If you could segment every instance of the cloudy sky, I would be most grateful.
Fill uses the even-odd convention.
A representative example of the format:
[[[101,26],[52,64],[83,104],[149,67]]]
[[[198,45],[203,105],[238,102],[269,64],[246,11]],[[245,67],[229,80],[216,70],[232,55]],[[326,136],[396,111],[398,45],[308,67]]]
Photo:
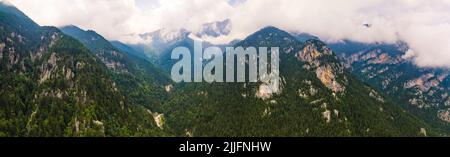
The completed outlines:
[[[314,0],[8,0],[41,25],[47,25],[60,26],[73,24],[85,29],[93,29],[109,39],[116,39],[126,42],[141,42],[135,38],[137,34],[153,31],[162,28],[172,29],[185,28],[189,30],[196,30],[204,23],[227,19],[231,19],[233,28],[230,35],[218,39],[214,42],[227,42],[237,38],[242,38],[265,26],[272,25],[288,31],[306,32],[318,36],[324,40],[337,42],[343,39],[349,39],[364,42],[380,42],[393,43],[399,41],[405,41],[412,49],[407,53],[419,66],[444,67],[450,67],[450,0]],[[366,23],[370,23],[372,27],[368,28],[361,26]]]

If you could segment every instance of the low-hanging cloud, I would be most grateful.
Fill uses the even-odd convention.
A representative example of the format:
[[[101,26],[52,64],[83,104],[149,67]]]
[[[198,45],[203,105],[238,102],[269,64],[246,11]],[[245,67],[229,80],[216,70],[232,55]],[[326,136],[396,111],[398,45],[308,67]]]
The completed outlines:
[[[413,59],[419,66],[438,67],[450,67],[450,0],[314,0],[165,0],[152,0],[148,1],[140,0],[41,0],[37,1],[25,0],[9,0],[41,25],[52,25],[59,26],[73,24],[89,29],[93,29],[110,39],[117,39],[127,42],[140,42],[135,38],[136,34],[154,31],[161,28],[197,30],[204,23],[222,20],[227,18],[231,19],[233,28],[229,35],[212,40],[217,43],[223,43],[236,39],[241,39],[262,27],[272,25],[289,31],[304,32],[318,36],[322,39],[331,42],[347,39],[363,42],[377,42],[394,43],[400,41],[407,43],[410,48],[406,57]],[[370,24],[370,27],[363,27],[363,24]]]

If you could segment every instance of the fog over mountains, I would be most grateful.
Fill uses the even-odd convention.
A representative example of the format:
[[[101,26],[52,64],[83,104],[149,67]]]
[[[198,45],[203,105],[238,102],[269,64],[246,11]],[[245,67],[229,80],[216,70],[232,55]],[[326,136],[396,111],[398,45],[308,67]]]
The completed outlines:
[[[13,0],[0,2],[0,105],[0,136],[233,136],[448,136],[450,132],[450,74],[446,58],[446,24],[447,0],[424,3],[417,1],[348,1],[344,3],[316,1],[257,1],[253,0],[215,1],[203,0],[189,1],[142,1],[138,0],[86,1],[81,0],[69,5],[67,1],[30,1]],[[182,46],[193,52],[194,41],[203,41],[203,46],[232,47],[278,47],[280,51],[280,80],[275,82],[270,81],[250,82],[176,83],[169,76],[172,65],[180,60],[171,59],[172,49]],[[247,59],[236,59],[237,63],[249,65],[254,56]],[[426,51],[420,51],[422,46],[427,47]],[[45,7],[38,10],[33,5]],[[205,64],[211,60],[201,60]],[[188,12],[192,9],[199,12]]]
[[[230,19],[233,24],[233,28],[228,35],[209,41],[218,44],[224,44],[236,39],[242,39],[250,34],[255,30],[268,26],[274,26],[289,31],[295,31],[313,34],[319,37],[323,40],[336,42],[346,39],[367,43],[382,42],[393,44],[400,41],[407,43],[410,49],[408,56],[412,56],[417,65],[430,67],[450,67],[450,49],[450,0],[398,0],[394,1],[388,0],[341,0],[337,1],[319,0],[198,0],[191,1],[177,0],[170,1],[156,0],[147,1],[139,0],[100,0],[92,1],[88,0],[72,1],[50,0],[31,1],[27,0],[9,0],[41,25],[49,25],[60,26],[73,24],[85,29],[93,29],[111,40],[120,40],[127,43],[140,43],[139,34],[151,32],[161,29],[186,29],[192,32],[201,28],[203,24]],[[371,26],[365,28],[364,23]],[[71,6],[69,10],[65,6]]]

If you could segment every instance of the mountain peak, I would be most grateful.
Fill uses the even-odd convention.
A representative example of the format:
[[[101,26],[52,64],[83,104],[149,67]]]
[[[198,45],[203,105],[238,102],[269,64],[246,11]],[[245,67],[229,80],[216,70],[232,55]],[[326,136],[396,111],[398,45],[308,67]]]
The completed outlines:
[[[141,34],[139,34],[140,38],[150,43],[156,42],[157,43],[161,42],[161,43],[165,42],[169,42],[180,39],[181,38],[188,37],[186,36],[190,33],[185,29],[174,30],[166,29],[160,29],[153,32]]]
[[[99,50],[107,49],[108,50],[116,50],[104,37],[92,30],[84,30],[74,25],[68,25],[59,28],[62,32],[66,34],[75,38],[83,43],[85,43],[87,48],[95,53],[99,52]],[[90,43],[91,44],[86,44],[86,43]]]
[[[282,31],[282,30],[276,27],[272,26],[267,26],[259,30],[262,31]]]
[[[208,23],[203,24],[201,29],[199,32],[195,33],[196,35],[196,36],[200,37],[200,38],[205,36],[217,38],[217,37],[222,36],[228,35],[231,31],[232,27],[232,24],[230,19],[224,19],[226,20],[214,22]]]
[[[276,27],[272,26],[268,26],[266,27],[265,27],[254,33],[254,34],[263,35],[268,35],[272,37],[278,36],[281,37],[288,37],[294,39],[294,37],[290,35],[291,34],[287,32]]]
[[[261,29],[252,34],[246,38],[242,41],[240,42],[260,42],[257,44],[262,45],[264,45],[264,43],[269,44],[271,44],[267,46],[280,47],[280,45],[285,45],[289,47],[293,45],[298,45],[298,41],[291,35],[287,32],[280,29],[272,26],[268,26]]]
[[[36,33],[39,29],[40,26],[13,5],[6,1],[1,1],[0,4],[0,13],[5,20],[0,21],[0,24],[2,24],[2,27],[7,27],[5,28],[11,30],[14,32],[23,32],[23,35],[27,36],[30,38],[36,38],[32,34]],[[25,29],[19,29],[19,27],[24,28]],[[18,26],[18,27],[14,27],[14,26]]]

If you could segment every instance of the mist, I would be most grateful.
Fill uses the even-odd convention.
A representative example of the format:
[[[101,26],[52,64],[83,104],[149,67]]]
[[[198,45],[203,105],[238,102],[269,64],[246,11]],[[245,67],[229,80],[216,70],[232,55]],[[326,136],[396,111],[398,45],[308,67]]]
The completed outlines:
[[[47,25],[60,26],[73,24],[85,29],[92,29],[112,40],[119,40],[129,43],[142,43],[137,34],[154,31],[161,28],[174,29],[184,28],[188,30],[199,30],[200,24],[228,19],[232,21],[232,30],[229,35],[211,39],[212,44],[226,43],[235,39],[241,39],[266,26],[274,26],[289,31],[302,32],[315,35],[328,42],[338,42],[345,39],[368,43],[376,42],[393,43],[401,41],[407,43],[410,48],[405,57],[412,59],[418,66],[433,67],[450,67],[450,0],[313,0],[169,0],[152,0],[148,1],[138,0],[41,0],[37,1],[23,0],[8,0],[41,25]],[[363,26],[367,23],[370,27]]]

